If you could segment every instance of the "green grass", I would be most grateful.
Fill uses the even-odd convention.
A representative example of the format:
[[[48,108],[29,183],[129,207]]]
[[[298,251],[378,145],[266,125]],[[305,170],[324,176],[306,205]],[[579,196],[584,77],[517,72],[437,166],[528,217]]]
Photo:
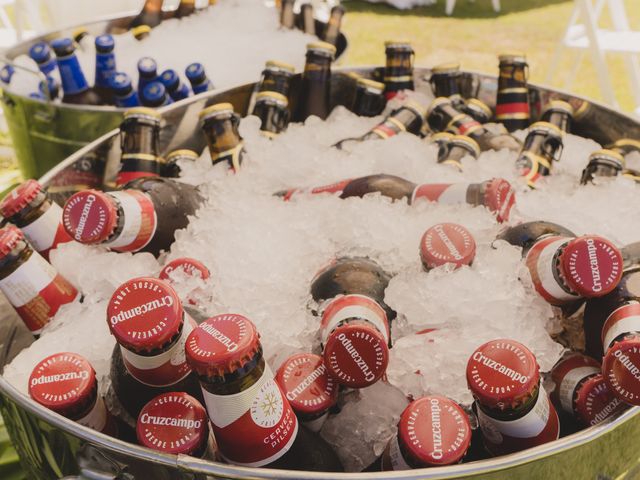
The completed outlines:
[[[343,28],[349,42],[347,56],[339,62],[344,65],[382,64],[384,60],[384,39],[410,39],[416,51],[416,65],[429,66],[457,59],[465,69],[497,73],[497,54],[502,51],[514,49],[526,52],[529,60],[532,82],[544,83],[548,70],[548,66],[557,44],[563,33],[574,5],[571,0],[502,0],[502,13],[494,14],[490,0],[458,0],[452,17],[444,16],[444,0],[432,6],[400,11],[383,4],[371,4],[361,0],[344,2],[347,12]],[[608,58],[614,90],[623,110],[630,111],[635,108],[628,81],[628,73],[620,56],[610,54]],[[574,84],[569,87],[570,91],[596,99],[601,99],[598,83],[588,55],[585,55]],[[572,60],[578,53],[574,51],[565,51],[563,62],[551,85],[563,89]],[[632,29],[640,29],[640,2],[636,0],[624,0]],[[608,19],[604,16],[602,26],[608,26]]]

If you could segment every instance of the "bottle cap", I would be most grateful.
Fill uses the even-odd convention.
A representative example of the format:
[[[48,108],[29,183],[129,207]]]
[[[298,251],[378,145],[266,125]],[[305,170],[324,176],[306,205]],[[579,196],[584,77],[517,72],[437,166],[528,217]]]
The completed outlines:
[[[89,362],[83,357],[75,353],[64,352],[52,355],[44,359],[35,366],[29,378],[29,395],[38,403],[64,416],[69,417],[82,413],[82,409],[95,400],[97,393],[97,383],[95,371]]]
[[[613,394],[607,385],[601,373],[597,374],[584,382],[578,390],[575,402],[575,414],[578,421],[585,426],[593,426],[618,413],[626,409],[627,405]]]
[[[196,80],[201,78],[205,76],[205,71],[204,66],[200,63],[196,62],[191,64],[186,67],[185,72],[186,77],[190,80]]]
[[[159,122],[162,116],[155,109],[147,107],[138,106],[129,109],[124,112],[124,120],[135,117],[149,120],[154,124]]]
[[[151,82],[144,86],[142,93],[142,97],[146,100],[147,103],[156,107],[163,105],[166,100],[167,91],[164,85],[161,82],[155,81]]]
[[[606,164],[618,170],[622,170],[625,165],[625,160],[623,156],[619,153],[613,150],[605,149],[601,149],[595,151],[590,154],[589,159],[589,164],[593,161],[602,164]]]
[[[138,416],[136,431],[138,442],[143,446],[166,453],[190,455],[197,454],[209,436],[208,418],[205,408],[193,397],[184,392],[168,392],[160,395],[151,400],[143,407]]]
[[[480,112],[488,119],[492,118],[493,113],[491,109],[487,104],[476,98],[471,98],[465,100],[467,108],[476,111]]]
[[[209,118],[217,116],[223,114],[232,114],[234,111],[234,106],[230,103],[225,102],[212,105],[202,110],[199,115],[200,120],[203,121]]]
[[[480,148],[477,142],[472,138],[468,136],[464,135],[454,135],[450,140],[452,145],[460,146],[461,147],[468,151],[470,155],[477,159],[480,154]]]
[[[170,274],[176,270],[181,270],[189,276],[197,275],[204,280],[210,278],[210,272],[204,264],[192,258],[186,257],[182,257],[173,260],[164,266],[159,275],[160,280],[170,280]],[[190,150],[186,150],[186,152],[191,152]]]
[[[180,158],[187,158],[194,161],[198,159],[199,155],[195,151],[187,149],[181,149],[179,150],[175,150],[171,152],[167,155],[167,163],[174,161]]]
[[[149,57],[143,57],[138,60],[137,67],[138,71],[142,76],[147,78],[156,76],[157,68],[157,63],[153,58]]]
[[[20,241],[24,240],[24,235],[22,231],[18,228],[10,224],[0,229],[0,259],[10,254]]]
[[[591,298],[603,296],[613,290],[618,284],[622,276],[622,269],[623,261],[621,252],[608,240],[598,236],[586,235],[572,240],[568,243],[560,255],[560,269],[562,276],[568,287],[582,297]]]
[[[308,43],[306,47],[308,51],[313,51],[321,53],[327,54],[333,58],[337,51],[335,46],[331,44],[326,42],[319,41],[315,42]]]
[[[442,396],[434,395],[420,398],[410,403],[405,409],[401,415],[398,426],[398,442],[415,462],[425,467],[449,465],[458,463],[466,453],[470,445],[472,432],[468,416],[460,406],[451,400]]]
[[[38,42],[32,46],[29,50],[29,55],[35,62],[39,64],[44,62],[50,59],[51,55],[51,50],[49,46],[46,42]]]
[[[107,306],[107,321],[111,332],[121,346],[134,352],[149,352],[161,348],[168,343],[180,332],[184,319],[184,313],[179,297],[173,288],[165,281],[149,277],[140,277],[126,281],[116,289]]]
[[[38,181],[31,179],[24,182],[15,188],[4,197],[0,203],[0,213],[3,217],[8,218],[19,212],[29,205],[38,195],[42,191],[42,187]]]
[[[499,54],[498,58],[500,62],[509,63],[526,63],[526,56],[523,52],[519,51],[506,51],[500,54]]]
[[[563,131],[557,126],[551,123],[544,121],[539,121],[532,124],[528,129],[528,133],[538,133],[543,134],[548,136],[552,136],[560,138],[563,136]]]
[[[509,220],[510,212],[516,201],[515,191],[509,182],[502,178],[495,178],[488,181],[485,187],[485,205],[490,211],[495,212],[497,221],[501,223]]]
[[[466,371],[467,383],[472,394],[479,403],[490,408],[508,409],[518,407],[533,395],[538,387],[540,378],[538,365],[532,352],[519,342],[507,339],[497,339],[487,342],[476,349],[469,359]]]
[[[113,36],[108,34],[104,34],[96,37],[95,40],[95,47],[98,52],[103,53],[108,53],[112,51],[115,46],[115,42]]]
[[[149,34],[151,31],[151,27],[147,25],[139,25],[139,26],[132,28],[131,31],[132,35],[137,38],[144,35]]]
[[[190,333],[185,347],[187,362],[200,376],[213,377],[221,377],[242,368],[256,356],[261,350],[259,335],[254,324],[244,316],[233,314],[221,314],[204,321]]]
[[[450,63],[445,63],[437,65],[432,68],[432,74],[445,74],[458,73],[460,70],[460,63],[456,62],[448,62]]]
[[[256,103],[260,101],[272,101],[272,102],[282,106],[288,106],[288,99],[283,95],[277,92],[269,91],[264,91],[256,94]]]
[[[440,142],[449,143],[454,136],[452,133],[448,132],[439,132],[431,134],[427,139],[433,143],[438,143]]]
[[[422,237],[420,244],[420,254],[423,265],[428,270],[447,264],[453,264],[456,269],[464,265],[470,265],[475,256],[476,248],[476,244],[474,239],[470,232],[464,227],[460,225],[452,223],[440,223],[429,228]]]
[[[165,86],[168,90],[172,90],[177,87],[179,83],[179,79],[178,75],[176,71],[172,69],[166,69],[160,76],[160,80]]]
[[[384,42],[385,48],[386,49],[413,50],[412,46],[410,41],[405,39],[395,39],[393,40],[388,40]]]
[[[339,391],[338,384],[330,375],[321,356],[309,353],[302,353],[290,357],[285,360],[277,371],[275,378],[295,412],[312,415],[322,413],[336,404]]]
[[[84,190],[71,196],[64,205],[62,219],[64,227],[70,236],[78,242],[86,244],[94,244],[103,242],[111,236],[117,224],[118,216],[117,209],[113,197],[104,192],[93,190]]]
[[[71,38],[65,37],[66,38],[61,38],[53,40],[50,44],[54,51],[56,56],[60,57],[72,54],[75,50],[74,42]]]
[[[544,108],[542,114],[543,118],[548,112],[555,111],[559,111],[564,112],[571,116],[575,115],[574,114],[574,110],[571,104],[567,102],[560,100],[550,100]]]
[[[430,116],[433,111],[437,108],[444,105],[451,105],[451,102],[449,98],[445,97],[439,97],[433,100],[433,101],[429,107],[427,112],[427,116]]]
[[[127,74],[123,72],[117,72],[110,77],[109,82],[110,87],[118,94],[126,94],[131,90],[132,86],[131,78]]]
[[[295,67],[287,63],[282,62],[274,60],[270,60],[266,62],[265,67],[267,69],[276,69],[291,73],[291,74],[295,73]]]

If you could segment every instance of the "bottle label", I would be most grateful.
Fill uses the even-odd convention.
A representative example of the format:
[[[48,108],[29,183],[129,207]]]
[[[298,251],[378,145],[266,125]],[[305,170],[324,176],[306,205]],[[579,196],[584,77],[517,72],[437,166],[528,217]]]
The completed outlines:
[[[640,303],[636,302],[632,302],[618,308],[611,313],[607,319],[603,328],[603,348],[605,352],[609,349],[614,340],[618,337],[622,335],[634,332],[640,332]]]
[[[377,302],[366,296],[355,294],[350,294],[332,300],[328,305],[322,317],[322,336],[321,340],[324,345],[332,331],[343,321],[352,318],[364,319],[376,327],[384,336],[385,342],[389,343],[389,326],[386,314]]]
[[[389,459],[391,466],[392,470],[396,471],[403,470],[410,470],[413,468],[409,465],[408,465],[403,456],[400,448],[397,435],[395,435],[391,440],[389,444]]]
[[[532,247],[527,254],[525,262],[529,270],[536,291],[548,302],[553,305],[560,305],[579,300],[579,296],[571,293],[562,286],[559,279],[557,269],[556,254],[558,250],[569,242],[568,238],[552,236],[538,241]]]
[[[372,133],[376,134],[378,136],[382,139],[386,139],[394,136],[400,133],[406,131],[406,127],[403,123],[392,117],[387,117],[383,122],[372,129]]]
[[[102,397],[98,395],[94,406],[88,414],[77,421],[80,424],[102,433],[107,425],[108,413]]]
[[[265,364],[264,372],[258,381],[242,392],[230,395],[216,395],[203,390],[204,399],[221,455],[229,463],[243,466],[260,467],[273,462],[282,456],[290,449],[296,438],[298,430],[298,421],[292,409],[275,381],[269,366]]]
[[[455,204],[466,203],[467,195],[469,184],[460,183],[456,184],[425,184],[416,186],[412,193],[411,200],[411,205],[418,199],[426,199],[430,201],[445,204]]]
[[[88,90],[89,86],[83,73],[78,60],[75,54],[72,54],[65,57],[57,57],[57,63],[65,95],[73,95],[81,93]]]
[[[109,80],[114,73],[116,68],[115,57],[113,53],[96,53],[96,60],[95,83],[96,86],[108,88],[109,86]]]
[[[585,366],[570,370],[564,377],[558,387],[558,395],[562,408],[568,413],[573,415],[574,413],[573,402],[575,389],[582,380],[589,376],[599,373],[601,370],[592,366]]]
[[[243,143],[241,142],[231,149],[221,152],[211,152],[210,157],[211,155],[212,163],[213,165],[224,162],[227,162],[234,173],[238,173],[242,161],[243,147]]]
[[[325,193],[336,193],[341,194],[346,186],[353,180],[351,179],[347,179],[345,180],[328,185],[313,188],[309,189],[294,189],[288,190],[283,198],[286,201],[290,200],[293,195],[300,194],[311,194],[313,195]]]
[[[109,194],[118,199],[123,213],[124,223],[122,230],[119,234],[113,241],[105,243],[104,245],[116,251],[123,252],[135,252],[145,247],[151,240],[156,232],[157,224],[157,218],[155,208],[149,196],[142,192],[134,190],[126,190],[122,191],[110,192]]]
[[[196,323],[185,313],[185,319],[180,337],[176,343],[166,351],[158,355],[151,357],[138,355],[120,346],[124,364],[129,373],[133,376],[140,382],[146,385],[154,387],[164,387],[173,385],[185,378],[192,372],[186,360],[185,347],[187,337],[196,326]]]
[[[78,296],[78,292],[68,281],[58,274],[55,268],[35,251],[20,267],[0,281],[0,288],[32,333],[38,334],[55,314],[61,305],[72,302]]]
[[[34,249],[47,259],[49,251],[61,243],[72,241],[72,239],[65,230],[62,223],[62,209],[57,203],[52,202],[48,210],[30,224],[21,228],[25,236]]]

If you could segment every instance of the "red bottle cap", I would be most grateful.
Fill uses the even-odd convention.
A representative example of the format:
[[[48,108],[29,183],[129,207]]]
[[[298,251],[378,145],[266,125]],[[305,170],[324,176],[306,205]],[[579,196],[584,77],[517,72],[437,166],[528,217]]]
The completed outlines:
[[[150,352],[167,344],[175,335],[179,333],[183,324],[183,310],[179,297],[175,291],[167,282],[150,277],[139,277],[126,282],[116,289],[109,302],[107,309],[107,321],[110,329],[119,344],[125,348],[134,352]]]
[[[0,213],[3,217],[7,218],[12,216],[19,212],[29,205],[42,190],[42,186],[36,180],[30,179],[19,185],[6,195],[0,204]]]
[[[470,265],[475,256],[476,244],[472,235],[466,228],[460,225],[452,223],[440,223],[429,228],[424,234],[421,240],[420,247],[420,255],[424,266],[427,270],[447,264],[454,264],[456,269],[463,265]]]
[[[539,370],[534,354],[520,343],[510,339],[496,339],[483,344],[473,353],[468,362],[466,372],[467,382],[471,392],[478,402],[487,407],[504,409],[516,407],[528,399],[535,391],[539,384]]]
[[[196,453],[207,439],[209,434],[208,419],[205,408],[193,397],[183,392],[169,392],[157,396],[145,405],[138,416],[136,431],[138,442],[142,445],[152,449],[168,453],[190,455]]]
[[[606,353],[603,359],[603,365],[602,372],[608,386],[615,395],[625,402],[634,405],[640,405],[640,336],[632,334],[615,343]]]
[[[600,370],[601,368],[601,364],[591,357],[577,353],[572,353],[560,360],[553,368],[551,372],[551,376],[554,383],[558,386],[560,385],[567,374],[579,368],[590,367]]]
[[[622,254],[611,242],[601,237],[588,235],[577,238],[567,244],[560,256],[560,267],[562,275],[568,287],[579,295],[586,298],[600,297],[612,291],[618,284],[622,276]]]
[[[209,319],[202,323],[189,335],[185,346],[187,362],[200,376],[217,377],[232,373],[242,367],[254,358],[257,353],[261,351],[261,345],[259,339],[259,335],[255,326],[250,320],[243,316],[235,314],[221,314]]]
[[[276,374],[275,378],[295,412],[312,415],[324,412],[333,406],[338,400],[338,386],[334,379],[330,376],[321,356],[308,353],[304,353],[291,356],[283,362]]]
[[[95,372],[90,363],[83,357],[74,353],[64,352],[49,356],[36,365],[29,378],[29,395],[38,403],[66,417],[71,417],[79,413],[79,409],[91,401],[97,394],[97,382]]]
[[[509,218],[511,209],[516,201],[515,191],[509,182],[502,178],[495,178],[488,181],[485,188],[485,204],[491,211],[496,213],[497,221],[501,223],[509,220]]]
[[[71,237],[80,243],[93,244],[105,241],[112,234],[117,223],[117,209],[112,198],[106,193],[95,190],[84,190],[73,195],[66,201],[63,211],[63,225]]]
[[[471,429],[468,416],[460,406],[446,397],[434,395],[423,397],[410,403],[402,413],[398,426],[398,441],[417,462],[426,467],[448,465],[458,463],[466,453],[471,441]]]
[[[0,229],[0,258],[3,258],[9,254],[17,245],[21,240],[24,240],[24,236],[22,231],[16,227],[12,225],[7,225]]]
[[[159,278],[163,280],[170,280],[170,273],[177,269],[181,269],[189,276],[193,276],[197,271],[203,280],[210,278],[210,273],[206,266],[197,260],[187,257],[182,257],[173,260],[164,266],[159,275]]]
[[[607,385],[602,375],[598,374],[585,381],[578,390],[575,402],[575,413],[578,420],[585,426],[591,426],[601,422],[613,415],[626,409],[627,405],[614,395]]]

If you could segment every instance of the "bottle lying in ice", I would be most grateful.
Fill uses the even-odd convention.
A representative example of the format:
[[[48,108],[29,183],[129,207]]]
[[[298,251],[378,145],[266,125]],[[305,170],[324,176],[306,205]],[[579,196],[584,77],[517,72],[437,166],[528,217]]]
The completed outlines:
[[[295,121],[300,122],[304,122],[309,116],[314,115],[324,120],[328,117],[330,111],[331,89],[331,65],[337,49],[332,45],[324,42],[314,42],[307,45],[306,61],[304,71],[302,75],[300,94],[298,101],[298,108],[295,117]]]
[[[263,91],[257,94],[253,110],[252,115],[259,117],[261,121],[261,125],[260,130],[263,135],[269,138],[273,138],[285,130],[288,126],[290,114],[289,115],[288,98],[276,92]]]
[[[295,72],[295,67],[285,63],[273,60],[271,60],[266,62],[258,89],[259,92],[267,91],[271,91],[279,93],[288,98],[291,83],[291,79]]]
[[[574,110],[570,103],[559,100],[552,100],[544,107],[541,120],[554,125],[559,128],[562,132],[571,133],[571,129],[574,119]]]
[[[169,95],[173,101],[178,101],[188,97],[190,94],[189,88],[183,83],[181,81],[176,71],[172,69],[167,69],[159,77]]]
[[[62,38],[51,41],[51,47],[53,48],[57,58],[57,64],[61,79],[63,91],[63,103],[91,105],[100,105],[102,102],[100,96],[90,87],[82,70],[75,52],[74,41],[70,38]]]
[[[189,364],[198,375],[208,413],[221,457],[228,463],[244,466],[320,471],[343,471],[342,466],[334,452],[320,437],[310,432],[300,425],[288,401],[275,381],[272,371],[264,358],[258,332],[250,319],[234,314],[222,314],[206,320],[188,336],[186,347],[186,357]]]
[[[200,157],[197,153],[191,150],[185,149],[180,149],[172,152],[167,155],[166,162],[161,169],[161,177],[174,178],[180,177],[181,170],[179,162],[194,162]]]
[[[141,11],[131,22],[129,26],[129,29],[142,25],[146,25],[153,28],[159,25],[162,21],[162,10],[163,0],[146,0]]]
[[[626,408],[625,404],[614,396],[604,380],[600,363],[590,357],[573,352],[565,355],[553,368],[550,375],[555,385],[555,390],[551,393],[551,397],[556,407],[571,415],[583,427],[593,426],[622,411]]]
[[[55,248],[60,244],[72,241],[62,224],[62,208],[51,199],[49,195],[36,180],[27,180],[8,193],[0,203],[0,213],[4,219],[21,229],[26,239],[34,250],[48,260],[50,250]]]
[[[339,388],[338,384],[328,371],[321,356],[309,353],[300,353],[287,358],[281,365],[275,375],[275,379],[283,393],[289,402],[300,423],[313,432],[319,432],[329,415],[330,410],[335,406],[338,400]]]
[[[339,149],[348,148],[365,141],[377,139],[377,140],[390,138],[402,132],[408,132],[416,135],[420,135],[424,124],[425,110],[421,105],[415,102],[408,101],[392,112],[378,125],[360,137],[350,138],[344,139],[338,142],[333,146]]]
[[[480,147],[482,151],[491,150],[499,150],[504,148],[514,151],[518,151],[522,148],[520,142],[514,137],[506,133],[497,133],[492,129],[487,126],[482,125],[467,114],[455,109],[448,98],[440,97],[434,100],[429,108],[427,115],[427,121],[431,129],[436,132],[447,131],[454,134],[461,135],[467,135],[476,141]]]
[[[614,177],[620,175],[623,171],[625,164],[625,159],[621,154],[613,150],[603,149],[591,152],[588,163],[582,173],[580,183],[583,185],[594,182],[597,178],[610,177]]]
[[[133,88],[131,79],[125,72],[116,72],[109,80],[111,88],[113,92],[114,102],[115,106],[122,108],[128,108],[140,106],[140,101],[137,93]]]
[[[280,23],[282,27],[289,29],[293,29],[295,24],[295,19],[294,8],[295,0],[282,0],[280,8]]]
[[[475,257],[476,249],[476,244],[472,235],[466,228],[461,225],[450,223],[439,223],[426,230],[421,239],[420,244],[420,256],[424,270],[427,271],[445,265],[451,265],[455,268],[459,268],[464,265],[471,265]]]
[[[56,269],[36,251],[31,246],[26,240],[21,230],[11,224],[0,229],[0,289],[33,335],[38,335],[44,326],[49,323],[61,306],[74,301],[79,295],[75,287],[58,273]]]
[[[385,84],[364,78],[360,77],[356,81],[356,86],[352,104],[350,108],[352,112],[359,116],[372,117],[381,114],[385,107],[386,101],[384,94]]]
[[[173,391],[161,394],[149,401],[141,410],[136,423],[136,432],[138,443],[148,448],[162,452],[177,455],[187,455],[198,458],[204,458],[215,460],[215,444],[210,433],[208,417],[205,409],[197,399],[184,392]]]
[[[530,188],[535,188],[537,182],[541,177],[550,175],[553,163],[560,160],[563,148],[563,132],[556,126],[547,122],[536,122],[529,127],[527,135],[519,155],[516,161],[516,167],[520,176],[524,178]]]
[[[185,74],[191,85],[194,95],[209,91],[214,89],[214,85],[208,77],[202,64],[196,62],[187,66],[185,70]]]
[[[386,62],[383,76],[383,80],[385,84],[385,95],[388,101],[396,96],[400,91],[407,90],[414,90],[413,69],[413,65],[415,53],[410,43],[405,41],[397,40],[385,41],[385,48]]]
[[[201,128],[206,138],[213,166],[220,163],[225,164],[235,172],[239,171],[241,165],[244,152],[243,147],[243,142],[238,129],[240,121],[240,116],[235,113],[232,103],[219,103],[208,107],[201,111],[199,117],[201,124]]]
[[[126,111],[120,127],[120,134],[121,154],[120,167],[116,179],[116,186],[121,186],[137,178],[152,176],[159,176],[161,172],[161,162],[159,156],[159,137],[161,116],[153,109],[145,107],[135,107]]]
[[[483,344],[474,351],[468,362],[466,372],[467,383],[475,401],[474,406],[483,435],[484,445],[488,452],[494,456],[512,453],[543,444],[557,439],[559,435],[559,418],[541,383],[539,369],[535,357],[527,347],[513,340],[505,339],[496,339]]]
[[[508,132],[528,128],[530,120],[529,91],[527,86],[529,69],[525,55],[520,52],[507,52],[499,55],[499,67],[498,88],[496,104],[496,120],[504,124]]]
[[[275,193],[287,202],[294,196],[309,194],[339,194],[340,198],[362,197],[370,193],[379,193],[384,196],[397,200],[407,199],[411,205],[423,200],[447,204],[456,204],[465,203],[476,206],[481,205],[487,207],[491,212],[495,212],[497,221],[501,222],[508,221],[511,209],[515,201],[515,192],[509,182],[500,178],[496,178],[479,183],[439,184],[416,184],[396,176],[384,174],[379,174],[353,179],[349,179],[329,185],[308,189],[290,189]]]
[[[117,423],[105,406],[104,400],[98,392],[98,384],[95,371],[87,359],[80,355],[70,352],[61,352],[47,357],[37,364],[30,375],[28,384],[29,394],[34,401],[47,408],[63,416],[80,424],[111,436],[116,437],[118,433]]]
[[[422,397],[411,402],[402,413],[399,420],[397,434],[390,440],[383,453],[365,472],[406,470],[451,465],[461,462],[470,445],[472,432],[470,423],[466,412],[456,403],[448,398],[437,395]]]
[[[115,43],[111,35],[106,34],[95,37],[95,44],[96,57],[95,66],[95,72],[94,89],[99,96],[104,104],[114,104],[113,91],[110,84],[110,79],[116,72],[116,63],[114,51]]]
[[[339,37],[342,20],[345,12],[344,8],[340,5],[334,5],[331,9],[329,18],[327,22],[325,30],[323,34],[323,41],[335,46]]]
[[[444,141],[440,142],[440,146],[445,148],[439,148],[438,157],[438,163],[450,165],[457,169],[459,171],[463,171],[463,169],[461,160],[466,157],[470,157],[476,160],[480,155],[480,148],[476,141],[470,137],[465,135],[453,135],[448,140],[445,145]]]
[[[136,420],[143,406],[159,394],[176,391],[186,392],[200,401],[202,397],[196,376],[185,360],[185,343],[190,333],[197,327],[197,323],[184,310],[176,292],[167,282],[150,277],[140,277],[125,282],[116,289],[107,306],[107,321],[109,328],[117,343],[112,354],[110,373],[113,391],[126,413]]]
[[[87,190],[77,193],[70,197],[63,209],[63,223],[67,231],[76,241],[86,244],[98,244],[120,252],[130,252],[145,251],[157,256],[164,250],[168,250],[175,238],[175,231],[187,227],[189,221],[188,217],[194,214],[203,200],[196,188],[190,185],[163,178],[144,177],[129,182],[122,190],[110,192]]]

